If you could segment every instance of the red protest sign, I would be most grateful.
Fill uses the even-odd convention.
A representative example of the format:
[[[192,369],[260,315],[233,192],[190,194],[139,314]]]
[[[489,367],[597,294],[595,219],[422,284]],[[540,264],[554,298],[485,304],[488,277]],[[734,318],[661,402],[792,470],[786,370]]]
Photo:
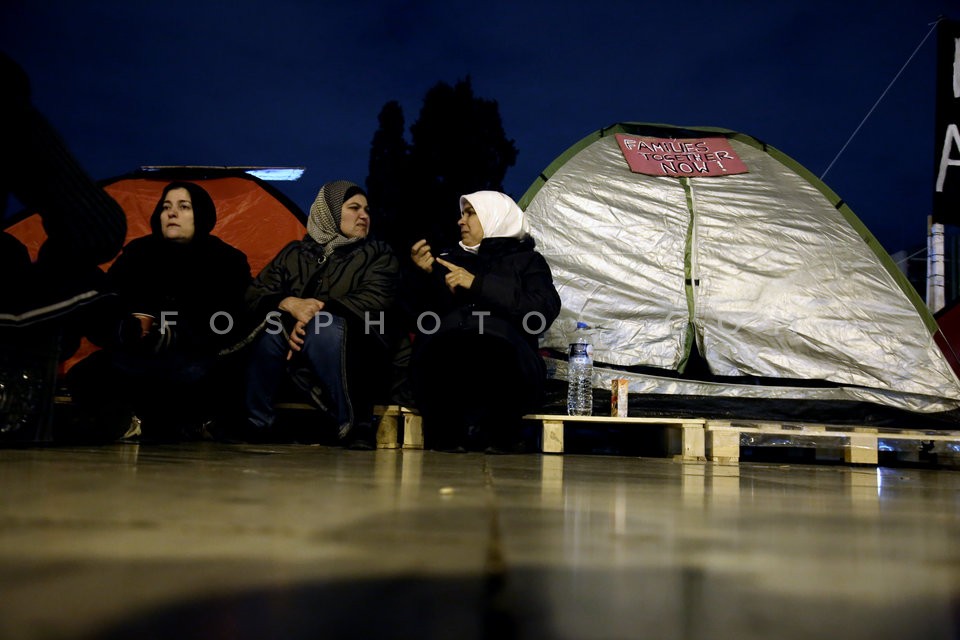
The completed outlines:
[[[616,134],[617,142],[632,172],[649,175],[679,177],[709,177],[745,173],[750,171],[733,149],[727,139],[721,137],[699,138],[661,138]]]

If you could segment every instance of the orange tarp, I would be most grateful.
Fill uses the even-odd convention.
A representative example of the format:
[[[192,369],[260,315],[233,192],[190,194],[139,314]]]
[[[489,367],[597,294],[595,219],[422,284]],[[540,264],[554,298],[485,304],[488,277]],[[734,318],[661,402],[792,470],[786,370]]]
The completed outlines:
[[[296,215],[281,202],[251,178],[237,177],[189,180],[204,187],[213,198],[219,218],[212,233],[245,253],[255,276],[287,242],[304,237],[305,228]],[[167,179],[127,178],[103,187],[121,206],[127,214],[128,228],[126,242],[150,233],[149,219],[164,187],[173,180]],[[45,237],[39,216],[33,215],[5,230],[24,242],[34,259]]]

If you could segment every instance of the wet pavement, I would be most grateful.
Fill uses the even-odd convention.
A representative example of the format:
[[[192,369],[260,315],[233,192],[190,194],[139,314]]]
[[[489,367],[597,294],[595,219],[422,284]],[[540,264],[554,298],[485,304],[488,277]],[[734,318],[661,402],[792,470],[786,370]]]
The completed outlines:
[[[744,463],[729,465],[637,457],[452,454],[417,451],[360,452],[322,446],[186,444],[0,449],[0,638],[671,638],[684,639],[893,638],[954,639],[960,634],[960,471],[806,464]]]

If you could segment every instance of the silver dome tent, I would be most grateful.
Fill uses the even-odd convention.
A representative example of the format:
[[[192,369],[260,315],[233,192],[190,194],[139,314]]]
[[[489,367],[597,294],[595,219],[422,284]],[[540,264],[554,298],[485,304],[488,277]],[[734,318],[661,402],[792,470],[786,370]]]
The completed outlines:
[[[563,302],[562,313],[541,344],[556,353],[551,375],[563,380],[565,348],[577,320],[595,327],[596,387],[605,388],[614,377],[628,377],[632,394],[649,397],[723,398],[809,401],[821,408],[870,405],[923,414],[952,413],[960,407],[960,383],[931,336],[938,326],[918,295],[869,231],[833,191],[790,157],[751,136],[724,129],[621,122],[591,134],[568,149],[549,165],[520,200],[539,248],[549,262]],[[696,359],[705,375],[690,375]]]

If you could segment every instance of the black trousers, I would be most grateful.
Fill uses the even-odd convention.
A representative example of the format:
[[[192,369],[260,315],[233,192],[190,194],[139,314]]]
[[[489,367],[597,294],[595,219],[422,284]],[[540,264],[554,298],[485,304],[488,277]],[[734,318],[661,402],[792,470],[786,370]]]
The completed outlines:
[[[519,429],[520,417],[542,405],[545,384],[542,361],[537,353],[520,340],[512,341],[507,338],[467,330],[431,336],[415,349],[411,370],[411,380],[417,407],[424,418],[425,439],[440,443],[449,438],[459,438],[469,431],[479,428],[492,436]]]

